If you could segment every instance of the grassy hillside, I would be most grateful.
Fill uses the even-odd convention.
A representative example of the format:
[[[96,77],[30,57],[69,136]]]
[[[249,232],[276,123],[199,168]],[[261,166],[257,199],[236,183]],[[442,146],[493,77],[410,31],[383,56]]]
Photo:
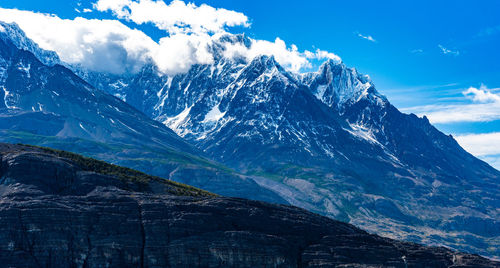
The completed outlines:
[[[168,187],[168,192],[172,194],[186,196],[216,196],[215,194],[187,185],[169,180],[164,179],[156,176],[152,176],[136,170],[112,164],[70,152],[44,147],[31,145],[19,144],[20,145],[42,151],[42,152],[66,159],[78,166],[83,170],[97,173],[114,177],[128,184],[130,183],[140,187],[138,188],[146,189],[152,182],[161,183]]]

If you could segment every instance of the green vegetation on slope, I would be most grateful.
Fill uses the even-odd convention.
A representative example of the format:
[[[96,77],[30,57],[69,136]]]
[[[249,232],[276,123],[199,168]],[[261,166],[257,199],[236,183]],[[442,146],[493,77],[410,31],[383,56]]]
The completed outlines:
[[[215,194],[187,185],[158,177],[149,175],[139,171],[98,160],[73,153],[39,146],[19,144],[28,147],[38,149],[45,153],[57,156],[58,157],[68,159],[78,166],[83,170],[97,173],[114,177],[128,183],[132,183],[138,186],[143,190],[147,188],[151,182],[156,182],[168,186],[168,192],[172,194],[186,196],[216,196]]]
[[[151,162],[166,164],[173,163],[188,166],[193,165],[209,169],[216,169],[228,173],[235,173],[235,171],[227,167],[220,164],[198,156],[174,150],[164,147],[152,147],[144,145],[135,145],[119,143],[106,143],[74,137],[65,137],[47,136],[23,131],[7,130],[0,130],[0,142],[29,144],[60,149],[61,150],[70,151],[87,156],[108,161],[117,162],[124,161],[135,162],[140,167],[140,163]],[[131,156],[134,154],[124,154],[124,152],[136,152],[138,151],[143,152],[141,158],[135,158]],[[112,160],[108,160],[109,157],[101,157],[101,153],[107,156],[112,155],[116,156]]]

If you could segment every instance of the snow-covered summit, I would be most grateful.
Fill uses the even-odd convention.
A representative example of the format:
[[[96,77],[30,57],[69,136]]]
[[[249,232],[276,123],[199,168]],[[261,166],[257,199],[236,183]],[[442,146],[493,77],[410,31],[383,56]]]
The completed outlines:
[[[345,105],[355,103],[364,98],[369,98],[373,100],[375,104],[378,103],[382,104],[387,102],[386,98],[376,90],[374,85],[369,76],[358,73],[356,69],[347,67],[344,63],[333,60],[328,60],[320,66],[318,72],[302,75],[302,83],[311,89],[315,96],[330,107],[337,107],[341,112],[345,109]]]
[[[52,51],[45,50],[39,47],[40,46],[26,36],[23,30],[15,23],[8,23],[0,21],[0,38],[6,40],[10,40],[17,48],[28,51],[34,54],[40,61],[46,65],[52,66],[56,64],[62,64],[56,52]]]

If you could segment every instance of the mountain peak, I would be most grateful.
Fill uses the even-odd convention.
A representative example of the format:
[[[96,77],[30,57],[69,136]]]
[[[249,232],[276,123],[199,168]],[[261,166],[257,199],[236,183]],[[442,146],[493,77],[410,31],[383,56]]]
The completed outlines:
[[[40,61],[46,65],[53,66],[61,63],[61,62],[56,52],[52,51],[45,50],[39,47],[36,43],[26,36],[25,32],[14,22],[12,23],[7,23],[0,20],[0,38],[4,40],[10,40],[17,48],[28,51],[34,54]]]
[[[277,61],[274,56],[264,55],[259,55],[252,59],[246,66],[242,73],[246,80],[249,81],[254,80],[262,82],[267,81],[282,81],[284,85],[293,84],[297,84],[298,80],[292,73],[288,71],[282,66]]]
[[[279,63],[278,63],[273,55],[269,56],[270,55],[259,55],[254,58],[249,65],[254,66],[261,66],[267,68],[271,68],[279,66]]]
[[[317,73],[320,75],[325,76],[329,76],[330,80],[335,75],[343,70],[347,69],[346,65],[342,62],[336,61],[332,59],[328,59],[320,66]]]
[[[320,70],[322,67],[331,66],[344,66],[345,68],[345,64],[339,59],[335,59],[329,58],[323,62],[320,67]]]
[[[343,62],[330,59],[322,64],[316,73],[310,73],[302,76],[302,82],[308,86],[317,98],[326,104],[331,107],[335,106],[342,111],[347,103],[355,103],[364,98],[374,98],[378,100],[386,101],[385,97],[376,91],[375,87],[368,75],[361,74],[354,68],[348,68]]]

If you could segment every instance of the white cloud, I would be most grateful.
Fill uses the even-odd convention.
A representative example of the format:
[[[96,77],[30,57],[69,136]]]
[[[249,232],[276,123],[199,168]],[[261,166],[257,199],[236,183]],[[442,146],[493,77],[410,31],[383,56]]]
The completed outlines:
[[[426,115],[431,123],[439,123],[443,124],[447,123],[468,122],[485,122],[497,120],[500,120],[500,104],[496,103],[489,103],[487,104],[471,104],[461,105],[457,104],[453,105],[428,105],[400,109],[404,112],[409,113],[414,113],[420,116]]]
[[[228,58],[243,57],[250,60],[260,55],[273,55],[279,63],[292,70],[297,71],[304,67],[308,67],[310,63],[298,50],[296,46],[293,45],[287,49],[286,43],[278,37],[274,42],[262,40],[252,40],[251,46],[248,48],[242,44],[238,43],[234,44],[227,44],[224,56]]]
[[[217,9],[205,4],[198,6],[192,3],[185,4],[183,1],[175,0],[168,4],[161,0],[100,0],[93,6],[100,11],[112,11],[118,18],[130,20],[137,24],[152,23],[160,29],[168,31],[170,33],[204,33],[208,32],[215,33],[224,31],[224,27],[242,26],[249,27],[248,18],[242,13],[220,8]]]
[[[205,49],[197,49],[197,47],[207,47],[213,39],[210,37],[215,33],[226,33],[225,26],[249,26],[248,18],[242,13],[219,8],[217,9],[207,5],[197,6],[191,3],[186,4],[182,1],[176,0],[168,4],[161,0],[100,0],[94,5],[98,11],[111,11],[119,18],[126,19],[138,24],[151,23],[160,29],[167,31],[172,36],[159,42],[165,47],[154,56],[165,58],[173,54],[179,54],[174,49],[167,50],[168,47],[177,47],[168,44],[174,44],[181,40],[185,43],[189,43],[192,51],[196,51],[203,61],[193,60],[189,55],[185,54],[187,62],[186,68],[192,63],[210,63],[212,58],[206,53]],[[287,46],[282,39],[276,38],[274,42],[263,40],[252,40],[250,48],[242,44],[227,44],[224,55],[229,58],[236,57],[243,57],[250,60],[259,55],[273,55],[280,64],[293,71],[297,71],[311,66],[309,59],[321,59],[330,58],[339,59],[335,54],[319,50],[315,52],[305,51],[300,53],[295,45]],[[159,61],[161,65],[173,65],[164,61]],[[177,36],[182,34],[190,34],[183,36]],[[197,40],[191,45],[193,39]]]
[[[360,33],[357,33],[357,36],[361,38],[372,42],[376,42],[376,40],[370,35],[364,35]]]
[[[237,25],[248,26],[248,18],[240,13],[223,9],[216,9],[206,5],[197,6],[176,0],[168,5],[162,1],[144,0],[139,1],[123,0],[100,0],[95,5],[98,10],[112,10],[116,16],[138,23],[150,22],[157,27],[166,31],[166,36],[155,42],[142,31],[130,28],[118,20],[102,20],[79,17],[72,20],[60,18],[52,15],[14,9],[0,9],[0,21],[15,22],[25,31],[27,36],[35,41],[43,49],[56,51],[63,62],[78,64],[90,70],[114,73],[136,72],[147,62],[151,60],[166,74],[170,75],[185,72],[194,64],[211,64],[214,59],[207,48],[216,40],[227,33],[224,28]],[[332,53],[320,50],[312,51],[299,51],[295,45],[288,45],[277,37],[274,42],[250,39],[251,46],[247,47],[242,44],[227,44],[225,55],[229,57],[242,56],[249,60],[259,55],[272,55],[284,67],[296,72],[311,66],[310,60],[333,59],[340,61],[339,57]],[[147,13],[153,10],[158,13]]]
[[[491,132],[493,133],[472,134],[462,135],[458,135],[454,137],[460,145],[467,151],[477,157],[488,163],[492,166],[499,170],[500,170],[500,132]]]
[[[60,57],[62,61],[72,64],[80,64],[84,67],[94,70],[115,73],[131,72],[136,71],[143,65],[151,51],[155,50],[158,45],[150,38],[141,31],[131,29],[116,20],[107,20],[87,19],[78,17],[73,20],[62,19],[57,16],[13,9],[6,9],[0,8],[0,19],[6,22],[16,22],[29,38],[33,39],[43,49],[56,51]]]
[[[92,9],[86,8],[84,8],[83,11],[85,13],[91,13],[92,11]]]
[[[414,49],[409,51],[411,52],[409,53],[415,54],[419,54],[424,53],[424,50],[422,49]]]
[[[198,35],[176,34],[169,37],[165,37],[160,39],[158,47],[152,52],[151,56],[160,70],[167,74],[183,73],[189,70],[192,65],[197,64],[209,64],[213,62],[213,57],[207,49],[212,40],[210,36],[206,35]]]
[[[293,71],[298,72],[302,69],[311,67],[310,59],[333,59],[337,61],[341,61],[339,57],[332,53],[318,49],[314,52],[308,51],[300,52],[294,44],[288,47],[284,41],[278,38],[273,42],[262,40],[252,40],[251,46],[248,48],[241,44],[227,44],[224,56],[228,58],[243,57],[250,60],[260,55],[273,55],[278,63]]]
[[[479,89],[477,88],[471,87],[462,93],[466,96],[470,98],[475,102],[485,103],[492,102],[500,102],[500,95],[498,95],[494,93],[487,89],[486,85],[481,85]]]
[[[458,56],[461,53],[457,50],[453,50],[446,48],[440,44],[438,46],[443,54],[448,55]]]
[[[426,115],[432,123],[445,123],[468,122],[485,122],[497,120],[500,120],[500,95],[493,92],[497,89],[489,89],[483,85],[479,88],[471,87],[461,93],[466,97],[476,103],[453,104],[445,105],[429,105],[406,108],[401,109],[403,112],[414,113],[420,116]]]
[[[455,138],[459,143],[462,147],[472,154],[478,156],[496,155],[500,155],[500,132],[495,132],[491,133],[477,134],[472,134],[455,136]]]
[[[194,64],[208,64],[213,60],[206,49],[211,37],[207,35],[193,35],[179,34],[163,38],[157,43],[141,31],[136,29],[131,29],[117,20],[101,20],[78,17],[73,20],[61,19],[57,16],[20,10],[0,8],[0,18],[7,22],[16,22],[25,32],[27,36],[35,41],[43,49],[56,51],[63,62],[71,64],[78,64],[91,70],[119,74],[127,72],[137,72],[151,58],[165,74],[174,74],[187,71]]]
[[[314,53],[306,50],[304,53],[305,56],[309,59],[315,59],[319,60],[326,59],[330,59],[341,62],[341,58],[335,54],[330,52],[318,49],[316,49],[316,50]]]
[[[478,158],[486,162],[498,170],[500,170],[500,154],[496,155],[479,156]]]

